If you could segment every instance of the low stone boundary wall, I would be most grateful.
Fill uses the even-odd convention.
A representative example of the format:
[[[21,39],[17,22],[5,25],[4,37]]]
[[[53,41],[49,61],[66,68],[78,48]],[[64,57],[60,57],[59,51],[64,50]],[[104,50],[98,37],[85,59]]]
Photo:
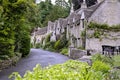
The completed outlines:
[[[0,60],[0,71],[2,71],[2,70],[7,68],[15,64],[20,60],[21,56],[21,54],[17,55],[7,60]]]
[[[78,59],[84,56],[85,55],[87,55],[87,52],[85,50],[81,50],[74,48],[72,49],[70,49],[69,52],[69,57],[73,59]]]

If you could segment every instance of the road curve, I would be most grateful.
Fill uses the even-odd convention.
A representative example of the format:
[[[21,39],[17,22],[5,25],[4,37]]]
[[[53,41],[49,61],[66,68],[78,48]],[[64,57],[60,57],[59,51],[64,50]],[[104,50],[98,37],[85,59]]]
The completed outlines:
[[[63,63],[68,60],[70,59],[66,56],[60,54],[47,51],[46,51],[39,49],[31,49],[30,54],[26,57],[21,59],[16,65],[17,66],[13,66],[9,68],[4,70],[1,72],[0,73],[0,80],[9,80],[8,77],[12,72],[19,72],[22,76],[24,74],[26,70],[32,70],[33,68],[33,66],[34,68],[36,64],[39,64],[43,67],[47,67],[45,66],[52,65],[62,63]]]

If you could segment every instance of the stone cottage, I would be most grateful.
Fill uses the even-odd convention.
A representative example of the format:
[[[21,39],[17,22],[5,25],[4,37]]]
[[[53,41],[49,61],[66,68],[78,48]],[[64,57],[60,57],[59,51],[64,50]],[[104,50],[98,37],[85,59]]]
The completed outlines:
[[[54,22],[53,23],[54,29],[50,32],[51,34],[51,41],[55,41],[59,39],[62,33],[63,34],[66,30],[67,24],[67,20],[65,19],[60,18]],[[52,25],[48,23],[48,26],[52,28]],[[48,32],[49,32],[49,31],[48,30]]]
[[[105,38],[104,34],[103,36],[102,34],[102,38],[101,42],[98,38],[90,38],[87,36],[91,34],[95,31],[92,30],[92,31],[88,29],[87,28],[90,22],[101,24],[108,24],[110,26],[115,25],[119,25],[120,23],[120,1],[118,0],[99,0],[96,4],[92,6],[87,8],[85,1],[86,0],[84,0],[82,4],[81,3],[81,8],[76,11],[75,11],[69,15],[72,16],[73,14],[72,21],[68,27],[73,26],[72,28],[73,29],[69,29],[72,30],[67,32],[72,32],[70,33],[74,36],[74,40],[71,36],[71,43],[75,42],[74,43],[74,47],[79,47],[80,46],[84,47],[87,50],[94,50],[98,52],[101,52],[102,50],[102,45],[119,46],[120,44],[120,31],[116,32],[111,32],[110,30],[108,34],[106,31],[106,36],[107,34],[109,38]],[[78,30],[77,27],[74,26],[77,23],[73,22],[77,19],[75,18],[78,14],[79,16],[78,23],[80,23]],[[82,38],[82,34],[84,30],[84,33],[85,31],[84,38]],[[76,44],[80,44],[77,46],[76,45]],[[75,37],[75,33],[77,34]],[[69,24],[69,21],[68,22]]]
[[[34,48],[36,44],[41,42],[42,39],[46,37],[47,33],[47,27],[43,27],[45,28],[36,28],[35,30],[31,35],[31,42],[33,45]]]
[[[49,21],[48,24],[47,30],[47,34],[51,33],[51,41],[56,41],[58,36],[65,32],[66,32],[66,36],[68,40],[70,40],[71,46],[75,48],[83,48],[87,50],[90,50],[98,52],[102,52],[102,45],[119,46],[120,46],[120,31],[118,30],[117,32],[111,31],[107,31],[102,32],[101,37],[97,38],[96,37],[92,37],[96,30],[94,29],[89,29],[88,27],[91,22],[93,23],[100,24],[107,24],[108,26],[112,26],[119,25],[120,23],[120,0],[97,0],[97,3],[95,5],[88,7],[87,8],[86,0],[83,0],[82,4],[81,2],[81,8],[75,11],[73,9],[73,5],[71,8],[70,15],[66,18],[64,19],[60,18],[54,22]],[[119,27],[118,29],[120,29]]]

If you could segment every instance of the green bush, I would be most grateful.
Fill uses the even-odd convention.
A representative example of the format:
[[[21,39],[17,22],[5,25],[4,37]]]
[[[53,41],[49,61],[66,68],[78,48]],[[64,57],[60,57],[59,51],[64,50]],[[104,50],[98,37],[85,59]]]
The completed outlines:
[[[89,68],[91,67],[86,63],[73,60],[70,60],[68,61],[63,64],[59,64],[52,66],[47,67],[45,68],[41,68],[41,66],[39,65],[35,65],[37,66],[33,69],[32,73],[31,71],[27,71],[23,77],[22,77],[17,73],[13,73],[10,77],[12,78],[13,77],[16,79],[14,80],[19,80],[17,79],[22,80],[106,80],[106,76],[105,75],[107,71],[108,73],[108,67],[105,66],[104,63],[98,62],[102,65],[104,65],[103,68],[100,68],[101,66],[100,67],[98,65],[100,64],[96,64],[93,68]],[[97,67],[100,69],[96,69],[96,68],[96,65]]]
[[[65,34],[64,33],[60,39],[61,43],[61,47],[68,47],[69,45],[68,41]]]
[[[120,55],[117,55],[113,57],[114,62],[114,66],[117,67],[119,66],[120,68]]]
[[[30,51],[30,35],[29,37],[28,33],[25,32],[23,36],[21,36],[21,42],[20,53],[22,53],[22,57],[24,57],[28,55]]]
[[[92,67],[91,68],[95,71],[100,71],[104,73],[108,73],[111,68],[110,65],[107,64],[101,61],[95,61],[92,65]]]
[[[2,22],[6,25],[0,25],[0,55],[4,55],[2,56],[7,55],[10,57],[14,56],[14,52],[15,44],[14,46],[15,41],[14,38],[15,40],[14,36],[14,32],[15,34],[14,29],[11,29],[15,27],[16,26],[11,26],[10,27],[11,23],[9,23],[6,21]],[[0,23],[1,23],[1,22],[0,21]]]
[[[56,41],[51,41],[50,44],[51,47],[54,48],[55,42]]]
[[[40,42],[39,44],[38,42],[36,45],[36,48],[40,48],[41,46]]]
[[[51,34],[48,34],[45,39],[45,43],[50,42],[50,40]]]
[[[54,50],[55,49],[59,51],[63,48],[66,47],[66,49],[69,45],[69,43],[64,33],[61,38],[59,39],[61,40],[56,41],[54,46]]]
[[[112,66],[113,66],[114,62],[114,60],[113,59],[103,55],[99,54],[96,54],[92,56],[92,62],[99,61],[101,61]]]
[[[54,48],[54,49],[59,50],[62,48],[61,41],[59,40],[55,43]]]
[[[109,80],[120,80],[120,70],[118,69],[112,69],[110,72],[109,76]]]
[[[63,48],[61,52],[59,53],[62,53],[64,55],[68,55],[68,48]]]
[[[30,47],[33,48],[33,44],[31,42]]]
[[[45,44],[43,48],[44,49],[48,48],[50,46],[50,42],[49,42],[45,43]]]

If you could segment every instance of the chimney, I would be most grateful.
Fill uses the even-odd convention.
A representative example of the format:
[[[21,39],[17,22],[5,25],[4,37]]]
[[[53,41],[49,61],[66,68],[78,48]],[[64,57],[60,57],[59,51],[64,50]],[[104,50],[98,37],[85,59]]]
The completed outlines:
[[[73,5],[74,6],[72,2],[71,4],[71,8],[70,13],[71,15],[74,11]]]
[[[86,0],[83,0],[83,3],[81,4],[81,8],[87,8]]]

